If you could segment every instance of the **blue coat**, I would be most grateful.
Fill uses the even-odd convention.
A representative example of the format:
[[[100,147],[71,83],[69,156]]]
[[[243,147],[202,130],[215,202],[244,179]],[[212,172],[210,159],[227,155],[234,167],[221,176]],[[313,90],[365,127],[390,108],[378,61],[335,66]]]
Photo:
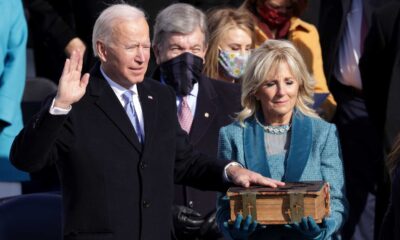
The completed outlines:
[[[0,32],[0,120],[8,125],[2,131],[0,128],[0,181],[10,181],[15,182],[17,181],[28,180],[28,174],[15,169],[9,162],[9,153],[12,142],[23,126],[21,108],[21,102],[23,91],[25,85],[27,28],[22,5],[21,0],[0,0],[1,17]]]
[[[347,203],[345,198],[344,181],[344,176],[339,142],[335,125],[326,122],[318,118],[310,117],[304,115],[296,110],[293,116],[290,144],[285,165],[284,176],[280,180],[288,182],[297,181],[303,181],[322,180],[329,183],[331,191],[331,215],[327,219],[330,223],[327,230],[327,239],[331,239],[335,232],[337,232],[343,224],[348,212]],[[245,128],[236,122],[224,127],[220,131],[219,144],[219,158],[224,159],[235,159],[244,166],[265,176],[270,177],[275,170],[270,168],[268,164],[268,157],[265,150],[264,137],[264,131],[262,127],[258,125],[254,117],[250,117],[244,121]],[[296,238],[296,233],[270,226],[262,230],[258,230],[251,236],[255,239],[281,239],[286,237],[290,239]],[[221,194],[218,203],[217,212],[217,217],[220,227],[229,217],[229,207],[228,202],[225,196]],[[301,236],[297,235],[297,239]]]

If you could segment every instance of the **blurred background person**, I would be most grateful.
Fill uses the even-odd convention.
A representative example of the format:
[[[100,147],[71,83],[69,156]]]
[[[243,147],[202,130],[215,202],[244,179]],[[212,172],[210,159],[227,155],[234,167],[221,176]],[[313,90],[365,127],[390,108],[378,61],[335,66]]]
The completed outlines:
[[[385,154],[388,154],[393,148],[396,137],[400,132],[400,60],[400,1],[388,3],[382,7],[377,9],[372,16],[370,29],[366,37],[364,46],[364,51],[359,64],[362,78],[364,97],[365,95],[365,102],[370,118],[378,132],[379,139],[383,141]]]
[[[322,60],[321,48],[319,40],[319,35],[315,26],[300,19],[299,16],[301,16],[307,7],[307,0],[245,0],[241,7],[251,12],[256,22],[256,47],[269,39],[283,39],[290,40],[297,47],[305,62],[308,70],[315,82],[314,89],[316,93],[330,93],[326,82]],[[320,115],[326,119],[331,120],[334,114],[336,106],[336,102],[331,94],[329,94],[323,103],[320,110]]]
[[[387,167],[384,162],[394,147],[396,138],[400,133],[400,24],[400,1],[392,1],[375,10],[372,16],[368,34],[365,39],[364,50],[359,64],[366,108],[370,117],[372,123],[377,132],[378,140],[382,145],[383,156],[378,163],[378,167],[374,170],[378,173],[376,181],[377,187],[376,196],[375,237],[376,240],[379,232],[383,233],[387,231],[392,234],[394,229],[384,229],[380,230],[381,220],[386,209],[390,195],[390,180]],[[390,208],[395,208],[396,203],[399,199],[393,191]],[[398,188],[398,179],[393,179],[395,184],[392,189]],[[400,235],[397,235],[387,239],[398,239]],[[394,226],[398,226],[398,220],[394,219]]]
[[[35,69],[37,76],[48,78],[55,83],[58,84],[59,75],[63,68],[64,62],[66,57],[70,57],[72,51],[79,49],[80,53],[84,55],[86,51],[86,45],[81,38],[79,38],[76,32],[75,27],[74,17],[70,1],[44,0],[24,0],[24,5],[27,12],[30,37],[30,43],[34,50]]]
[[[312,218],[302,218],[300,225],[266,226],[266,228],[256,228],[253,233],[239,224],[235,226],[227,226],[226,223],[230,217],[229,202],[222,193],[217,206],[217,221],[225,237],[236,239],[267,239],[337,239],[337,235],[347,216],[347,202],[345,198],[344,178],[340,146],[335,125],[325,122],[309,107],[312,103],[313,86],[305,64],[300,54],[290,42],[278,40],[269,40],[253,52],[249,60],[242,82],[242,105],[243,109],[238,115],[235,122],[221,129],[219,139],[219,145],[218,158],[223,159],[234,159],[247,168],[274,179],[286,182],[313,181],[324,181],[330,183],[331,214],[318,226]]]
[[[331,91],[337,102],[337,110],[333,121],[338,128],[343,154],[348,201],[350,206],[349,218],[344,227],[342,235],[344,239],[377,239],[380,224],[387,206],[388,190],[380,182],[384,179],[383,168],[384,164],[383,159],[382,140],[368,109],[366,98],[367,91],[373,92],[372,101],[378,103],[382,103],[382,96],[377,95],[385,85],[386,79],[390,73],[385,66],[388,60],[383,55],[387,52],[381,52],[381,45],[367,46],[365,38],[372,27],[372,12],[393,0],[351,0],[329,1],[321,1],[320,7],[319,28],[321,40],[324,68]],[[365,65],[366,72],[361,68],[362,64],[359,60],[368,52],[371,57],[379,50],[379,58],[373,60],[368,56],[369,61],[374,61],[378,64]],[[383,22],[393,19],[395,15],[385,15]],[[384,103],[378,106],[381,110],[375,113],[380,115],[385,107]],[[369,77],[368,83],[362,78]],[[389,47],[390,51],[397,49]],[[382,39],[378,35],[379,42]]]
[[[238,83],[243,72],[252,49],[254,48],[254,23],[250,14],[245,10],[239,10],[231,8],[221,8],[210,11],[207,15],[207,20],[209,35],[210,35],[208,44],[209,46],[205,57],[204,74],[211,78],[225,81],[233,83]]]
[[[22,96],[25,84],[26,64],[26,55],[27,27],[21,0],[10,1],[8,0],[0,0],[0,7],[2,15],[2,19],[0,25],[0,198],[17,195],[21,194],[21,182],[30,179],[28,174],[18,170],[12,166],[9,160],[9,154],[12,143],[15,137],[23,127],[21,105]]]
[[[172,87],[177,95],[176,101],[178,118],[182,128],[189,134],[189,139],[195,149],[210,156],[217,157],[218,134],[220,128],[231,123],[235,113],[240,111],[240,86],[211,79],[202,74],[204,60],[208,45],[208,34],[205,16],[203,12],[187,4],[173,4],[161,11],[157,16],[154,27],[153,46],[158,68],[152,77]],[[216,239],[220,237],[215,218],[215,212],[216,192],[202,191],[186,186],[176,185],[173,212],[173,219],[176,238],[188,240],[193,239]]]

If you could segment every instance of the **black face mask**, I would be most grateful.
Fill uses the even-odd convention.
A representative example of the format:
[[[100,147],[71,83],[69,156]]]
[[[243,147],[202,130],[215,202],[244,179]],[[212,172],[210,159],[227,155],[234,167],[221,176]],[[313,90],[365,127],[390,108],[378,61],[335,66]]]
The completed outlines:
[[[169,86],[173,87],[177,94],[180,95],[185,96],[189,94],[193,88],[194,83],[198,82],[202,72],[203,66],[203,59],[190,53],[185,52],[178,56],[165,62],[160,65],[161,74],[163,75],[164,80]]]

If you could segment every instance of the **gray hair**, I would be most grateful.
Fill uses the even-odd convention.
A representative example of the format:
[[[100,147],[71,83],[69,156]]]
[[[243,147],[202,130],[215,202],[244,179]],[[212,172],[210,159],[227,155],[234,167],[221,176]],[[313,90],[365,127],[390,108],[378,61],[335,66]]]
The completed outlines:
[[[153,46],[160,47],[162,42],[165,42],[166,38],[166,34],[173,33],[188,34],[196,30],[197,27],[200,27],[200,29],[204,34],[204,46],[207,46],[208,39],[208,35],[206,19],[205,14],[200,10],[196,8],[189,4],[180,3],[176,3],[171,5],[159,12],[156,18],[154,27],[153,42]]]
[[[140,9],[130,5],[124,3],[122,4],[118,4],[112,5],[104,10],[97,19],[94,25],[92,37],[92,46],[95,56],[98,56],[96,46],[96,42],[100,40],[108,44],[112,35],[112,31],[113,27],[118,21],[125,20],[137,19],[142,18],[146,18],[144,12]]]
[[[244,120],[255,114],[259,107],[260,103],[256,98],[255,95],[258,89],[266,80],[270,74],[275,72],[280,63],[284,62],[288,64],[290,71],[298,82],[299,86],[299,90],[295,106],[299,111],[306,115],[314,117],[318,117],[314,110],[310,108],[314,102],[313,98],[314,88],[314,81],[308,72],[307,68],[302,57],[293,44],[288,41],[282,40],[268,40],[254,51],[251,55],[248,61],[242,80],[242,92],[241,101],[243,109],[237,116],[237,120],[243,125]]]

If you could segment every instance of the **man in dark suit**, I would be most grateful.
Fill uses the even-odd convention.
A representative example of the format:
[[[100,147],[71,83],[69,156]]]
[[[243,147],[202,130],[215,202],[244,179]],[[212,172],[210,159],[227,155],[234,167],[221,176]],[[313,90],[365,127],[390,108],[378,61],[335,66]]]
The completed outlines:
[[[400,91],[398,83],[400,78],[399,73],[400,67],[399,57],[400,59],[400,2],[392,2],[377,10],[372,18],[371,27],[365,42],[365,50],[360,62],[360,66],[367,108],[369,111],[371,119],[378,130],[380,138],[384,139],[386,153],[390,151],[394,143],[396,135],[400,132],[399,109],[399,103],[398,98]]]
[[[64,217],[64,239],[106,239],[115,240],[138,239],[166,239],[170,238],[171,222],[171,207],[173,199],[173,182],[182,183],[208,190],[224,190],[227,184],[226,179],[243,186],[254,184],[275,186],[283,183],[264,177],[234,164],[216,160],[194,151],[188,140],[187,135],[180,127],[176,115],[175,94],[171,89],[145,77],[150,53],[149,28],[142,10],[123,4],[108,7],[96,21],[93,32],[94,50],[100,61],[89,74],[81,76],[82,60],[80,53],[76,52],[66,61],[57,93],[19,134],[13,144],[10,161],[18,168],[27,171],[36,171],[48,165],[55,164],[58,170],[62,186]]]
[[[400,3],[397,1],[388,4],[376,10],[372,18],[370,30],[366,38],[364,54],[360,60],[360,66],[367,109],[370,115],[371,120],[378,132],[378,137],[383,143],[384,160],[387,160],[387,155],[393,148],[396,136],[400,133],[400,27]],[[378,180],[376,226],[380,227],[381,220],[386,209],[390,191],[390,182],[389,175],[383,160],[379,168],[381,176]],[[395,239],[395,236],[389,237],[393,230],[387,228],[380,231],[386,238],[381,239]],[[387,219],[385,223],[391,223],[394,219]],[[377,236],[379,228],[375,231]],[[394,205],[398,203],[391,203]]]
[[[376,186],[380,176],[379,167],[382,163],[381,141],[378,136],[376,129],[371,121],[365,102],[365,95],[363,82],[358,63],[364,51],[364,40],[370,26],[372,11],[390,0],[345,0],[335,1],[325,0],[320,3],[319,31],[323,57],[324,68],[329,87],[337,102],[337,109],[334,121],[338,128],[342,148],[347,190],[347,197],[350,207],[349,217],[343,229],[342,235],[344,239],[373,239],[375,207]],[[380,227],[376,223],[374,228]]]
[[[184,99],[188,102],[191,114],[191,126],[187,129],[190,141],[196,150],[213,157],[217,157],[219,129],[232,122],[235,113],[240,111],[240,89],[239,85],[211,79],[202,74],[204,58],[207,50],[208,35],[205,15],[199,10],[188,4],[172,4],[160,12],[157,17],[154,28],[153,46],[158,66],[153,78],[171,86],[175,90],[177,97],[178,117],[182,114],[182,107]],[[185,186],[176,185],[175,190],[175,198],[173,210],[175,231],[177,239],[218,239],[219,233],[215,219],[216,193],[201,191]]]

